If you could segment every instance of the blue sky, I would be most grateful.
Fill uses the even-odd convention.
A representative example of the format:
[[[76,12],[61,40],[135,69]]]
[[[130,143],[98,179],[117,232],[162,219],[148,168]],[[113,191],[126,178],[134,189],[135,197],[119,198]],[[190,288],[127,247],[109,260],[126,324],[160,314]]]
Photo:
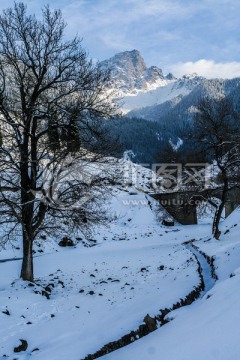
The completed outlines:
[[[156,65],[162,68],[165,73],[172,71],[175,75],[179,76],[185,73],[196,72],[207,77],[231,77],[240,76],[240,1],[234,0],[94,0],[26,0],[29,10],[38,13],[44,4],[49,3],[51,7],[61,9],[68,24],[67,33],[68,38],[78,33],[83,39],[83,46],[88,50],[91,57],[99,60],[103,60],[121,51],[136,49],[140,51],[147,65]],[[13,0],[1,0],[0,10],[12,5]]]

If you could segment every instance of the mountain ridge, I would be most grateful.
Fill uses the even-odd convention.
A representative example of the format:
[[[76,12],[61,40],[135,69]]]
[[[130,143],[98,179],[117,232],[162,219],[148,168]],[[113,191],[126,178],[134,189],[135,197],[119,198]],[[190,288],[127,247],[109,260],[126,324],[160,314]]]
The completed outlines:
[[[147,68],[138,50],[131,52],[127,52],[116,55],[111,63],[113,76],[112,81],[112,85],[116,89],[122,91],[122,96],[120,102],[122,112],[125,116],[121,118],[117,125],[109,129],[109,133],[118,134],[124,151],[128,151],[129,154],[133,154],[132,161],[136,162],[145,163],[171,161],[181,152],[182,162],[186,154],[193,154],[194,160],[198,160],[194,143],[192,134],[194,117],[197,110],[197,106],[200,100],[205,97],[209,97],[218,98],[226,96],[232,99],[235,109],[240,112],[240,78],[228,79],[207,79],[196,74],[187,74],[178,79],[173,76],[169,77],[164,76],[162,70],[158,68],[157,75],[149,86],[142,86],[146,80],[146,73],[153,67]],[[118,68],[116,72],[113,71],[117,63]],[[105,62],[105,66],[109,66],[109,62]]]

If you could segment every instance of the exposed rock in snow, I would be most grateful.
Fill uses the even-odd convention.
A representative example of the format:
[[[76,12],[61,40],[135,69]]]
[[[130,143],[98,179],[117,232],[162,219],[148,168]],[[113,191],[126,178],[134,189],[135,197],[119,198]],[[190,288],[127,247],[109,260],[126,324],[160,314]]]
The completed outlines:
[[[176,80],[172,74],[168,74],[165,78],[161,69],[156,66],[147,67],[139,51],[137,50],[133,50],[131,51],[127,51],[117,54],[113,57],[100,63],[100,66],[106,69],[110,69],[111,73],[113,86],[119,90],[121,94],[136,94],[140,91],[146,91],[154,89],[160,86],[164,86],[170,82]]]

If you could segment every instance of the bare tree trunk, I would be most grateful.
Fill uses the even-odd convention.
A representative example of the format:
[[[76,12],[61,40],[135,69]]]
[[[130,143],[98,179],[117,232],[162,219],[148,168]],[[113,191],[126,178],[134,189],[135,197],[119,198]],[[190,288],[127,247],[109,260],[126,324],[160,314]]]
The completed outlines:
[[[33,255],[32,248],[33,244],[33,240],[30,235],[29,237],[23,230],[23,258],[21,272],[21,277],[24,281],[25,280],[32,282],[34,281],[33,270]]]
[[[221,233],[221,232],[219,229],[219,225],[224,208],[227,200],[228,186],[228,180],[227,176],[224,171],[222,175],[223,176],[223,180],[224,184],[223,189],[221,201],[221,203],[220,205],[216,211],[213,223],[212,232],[216,240],[219,240]]]
[[[215,239],[218,240],[219,240],[221,233],[221,231],[219,229],[219,225],[221,218],[222,214],[225,204],[226,203],[222,202],[221,203],[217,210],[215,214],[212,231]]]

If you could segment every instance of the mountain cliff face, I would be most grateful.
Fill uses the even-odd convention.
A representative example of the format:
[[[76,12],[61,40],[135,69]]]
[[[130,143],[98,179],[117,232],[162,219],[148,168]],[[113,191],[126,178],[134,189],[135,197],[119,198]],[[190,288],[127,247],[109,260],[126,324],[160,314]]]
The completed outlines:
[[[139,51],[137,50],[133,50],[131,51],[127,51],[117,54],[113,57],[100,63],[100,66],[105,69],[110,69],[113,86],[119,90],[123,94],[135,94],[141,91],[151,90],[156,88],[160,86],[164,86],[171,82],[175,80],[174,76],[171,73],[164,77],[162,70],[156,66],[147,67]]]

